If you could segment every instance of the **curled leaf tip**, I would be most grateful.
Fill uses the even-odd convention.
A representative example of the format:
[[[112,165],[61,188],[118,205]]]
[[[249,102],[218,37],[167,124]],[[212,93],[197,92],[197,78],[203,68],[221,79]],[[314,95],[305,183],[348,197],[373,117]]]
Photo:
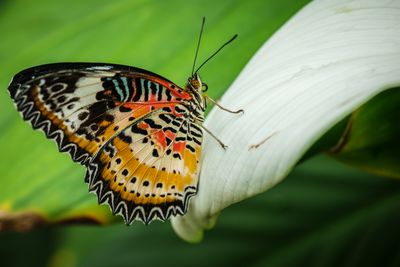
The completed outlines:
[[[208,228],[210,218],[215,218],[221,210],[235,203],[265,191],[284,179],[311,146],[333,126],[357,108],[384,90],[400,85],[400,26],[400,1],[390,1],[355,0],[351,2],[340,0],[320,0],[311,2],[295,15],[260,48],[221,99],[221,106],[239,107],[247,111],[242,116],[233,118],[228,114],[214,108],[206,119],[205,126],[229,146],[229,150],[221,151],[209,137],[205,136],[203,161],[198,194],[192,200],[187,215],[172,220],[173,229],[185,240],[196,240],[202,230]]]

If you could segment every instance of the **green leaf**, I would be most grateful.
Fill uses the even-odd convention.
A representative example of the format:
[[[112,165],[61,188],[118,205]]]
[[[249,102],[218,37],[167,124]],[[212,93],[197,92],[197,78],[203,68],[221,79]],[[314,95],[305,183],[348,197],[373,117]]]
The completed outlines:
[[[222,94],[248,60],[264,41],[296,11],[309,1],[304,0],[292,1],[238,1],[218,2],[209,0],[200,2],[192,1],[112,1],[100,0],[78,1],[52,1],[48,0],[30,1],[2,1],[0,11],[0,30],[1,34],[0,51],[0,97],[0,125],[2,130],[0,134],[1,155],[0,176],[0,227],[24,230],[46,223],[77,221],[86,221],[100,223],[109,223],[120,219],[111,215],[107,207],[98,205],[95,196],[87,194],[87,186],[83,182],[84,168],[71,162],[68,156],[59,154],[54,144],[44,138],[42,133],[33,131],[19,116],[6,92],[7,85],[13,75],[22,69],[43,63],[69,61],[95,61],[126,64],[144,68],[160,74],[180,84],[184,84],[190,71],[202,15],[206,15],[207,21],[200,53],[200,62],[213,52],[219,45],[230,38],[233,34],[238,33],[240,38],[202,69],[202,79],[210,85],[210,96],[217,98]]]
[[[151,256],[155,265],[159,264],[179,266],[267,266],[272,267],[297,266],[394,266],[399,261],[397,239],[400,232],[397,226],[400,221],[400,217],[396,215],[400,205],[400,181],[385,179],[350,168],[323,157],[316,157],[301,165],[278,186],[263,194],[235,205],[221,214],[219,221],[213,230],[208,232],[203,242],[197,245],[187,245],[172,236],[168,228],[159,223],[150,231],[145,227],[139,227],[136,232],[124,227],[114,227],[108,230],[79,228],[69,230],[59,249],[70,252],[76,257],[78,266],[125,266],[134,258],[138,264],[148,262]],[[120,257],[110,260],[108,255],[119,255]],[[90,238],[97,239],[97,246]],[[82,245],[82,239],[89,240]]]
[[[273,188],[269,192],[236,204],[222,213],[218,223],[214,229],[206,233],[206,237],[202,243],[194,245],[183,242],[176,237],[167,224],[157,223],[147,227],[135,222],[132,228],[120,224],[107,227],[73,227],[54,229],[31,233],[27,236],[15,234],[0,234],[0,256],[5,266],[32,266],[41,256],[42,262],[36,266],[115,266],[113,267],[150,265],[175,266],[266,266],[270,267],[303,266],[322,266],[326,267],[341,266],[399,266],[400,261],[398,236],[400,235],[398,210],[400,209],[400,180],[386,179],[345,166],[327,157],[316,157],[301,165],[278,186]]]
[[[400,177],[400,166],[399,162],[400,158],[400,111],[399,107],[400,99],[400,92],[399,88],[394,88],[378,95],[355,111],[348,122],[348,126],[339,143],[332,149],[331,154],[336,158],[344,162],[378,174],[396,177]]]

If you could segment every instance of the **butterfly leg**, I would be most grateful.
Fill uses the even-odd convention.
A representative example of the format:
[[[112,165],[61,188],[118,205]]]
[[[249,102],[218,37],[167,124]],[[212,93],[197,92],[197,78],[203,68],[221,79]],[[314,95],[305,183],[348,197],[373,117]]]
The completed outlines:
[[[242,109],[235,111],[230,110],[226,108],[225,108],[219,104],[217,103],[219,102],[217,102],[208,96],[206,95],[204,96],[211,102],[221,109],[230,113],[237,114],[242,113],[243,115],[244,111],[243,109]]]
[[[220,140],[210,131],[201,124],[198,125],[203,129],[211,136],[220,144],[222,148],[226,150],[229,147],[226,145]]]

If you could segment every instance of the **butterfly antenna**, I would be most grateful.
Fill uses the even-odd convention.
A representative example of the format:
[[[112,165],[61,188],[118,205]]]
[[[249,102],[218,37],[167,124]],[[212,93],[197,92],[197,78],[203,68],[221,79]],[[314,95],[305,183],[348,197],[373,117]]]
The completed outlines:
[[[236,39],[238,35],[236,33],[230,40],[225,43],[215,52],[207,59],[200,65],[194,73],[197,73],[201,68],[203,66],[219,52],[227,45]],[[193,76],[193,71],[192,74]]]
[[[203,17],[202,22],[200,33],[197,46],[195,55],[192,69],[192,77],[194,73],[194,70],[197,58],[200,45],[201,40],[204,27],[205,21],[205,17]]]

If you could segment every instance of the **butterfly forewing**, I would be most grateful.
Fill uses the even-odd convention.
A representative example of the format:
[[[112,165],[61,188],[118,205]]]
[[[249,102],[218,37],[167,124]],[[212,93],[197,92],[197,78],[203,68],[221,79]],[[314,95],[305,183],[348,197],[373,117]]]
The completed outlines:
[[[137,219],[147,223],[154,219],[165,220],[172,215],[183,214],[186,210],[189,197],[197,191],[198,172],[202,133],[192,112],[185,103],[192,99],[192,95],[161,76],[141,69],[120,65],[88,63],[60,63],[34,67],[21,72],[14,77],[9,87],[10,94],[25,120],[30,122],[33,128],[43,130],[47,137],[55,140],[60,151],[68,152],[73,160],[87,166],[86,180],[89,184],[89,190],[96,193],[100,202],[109,204],[113,212],[122,214],[127,224]]]

